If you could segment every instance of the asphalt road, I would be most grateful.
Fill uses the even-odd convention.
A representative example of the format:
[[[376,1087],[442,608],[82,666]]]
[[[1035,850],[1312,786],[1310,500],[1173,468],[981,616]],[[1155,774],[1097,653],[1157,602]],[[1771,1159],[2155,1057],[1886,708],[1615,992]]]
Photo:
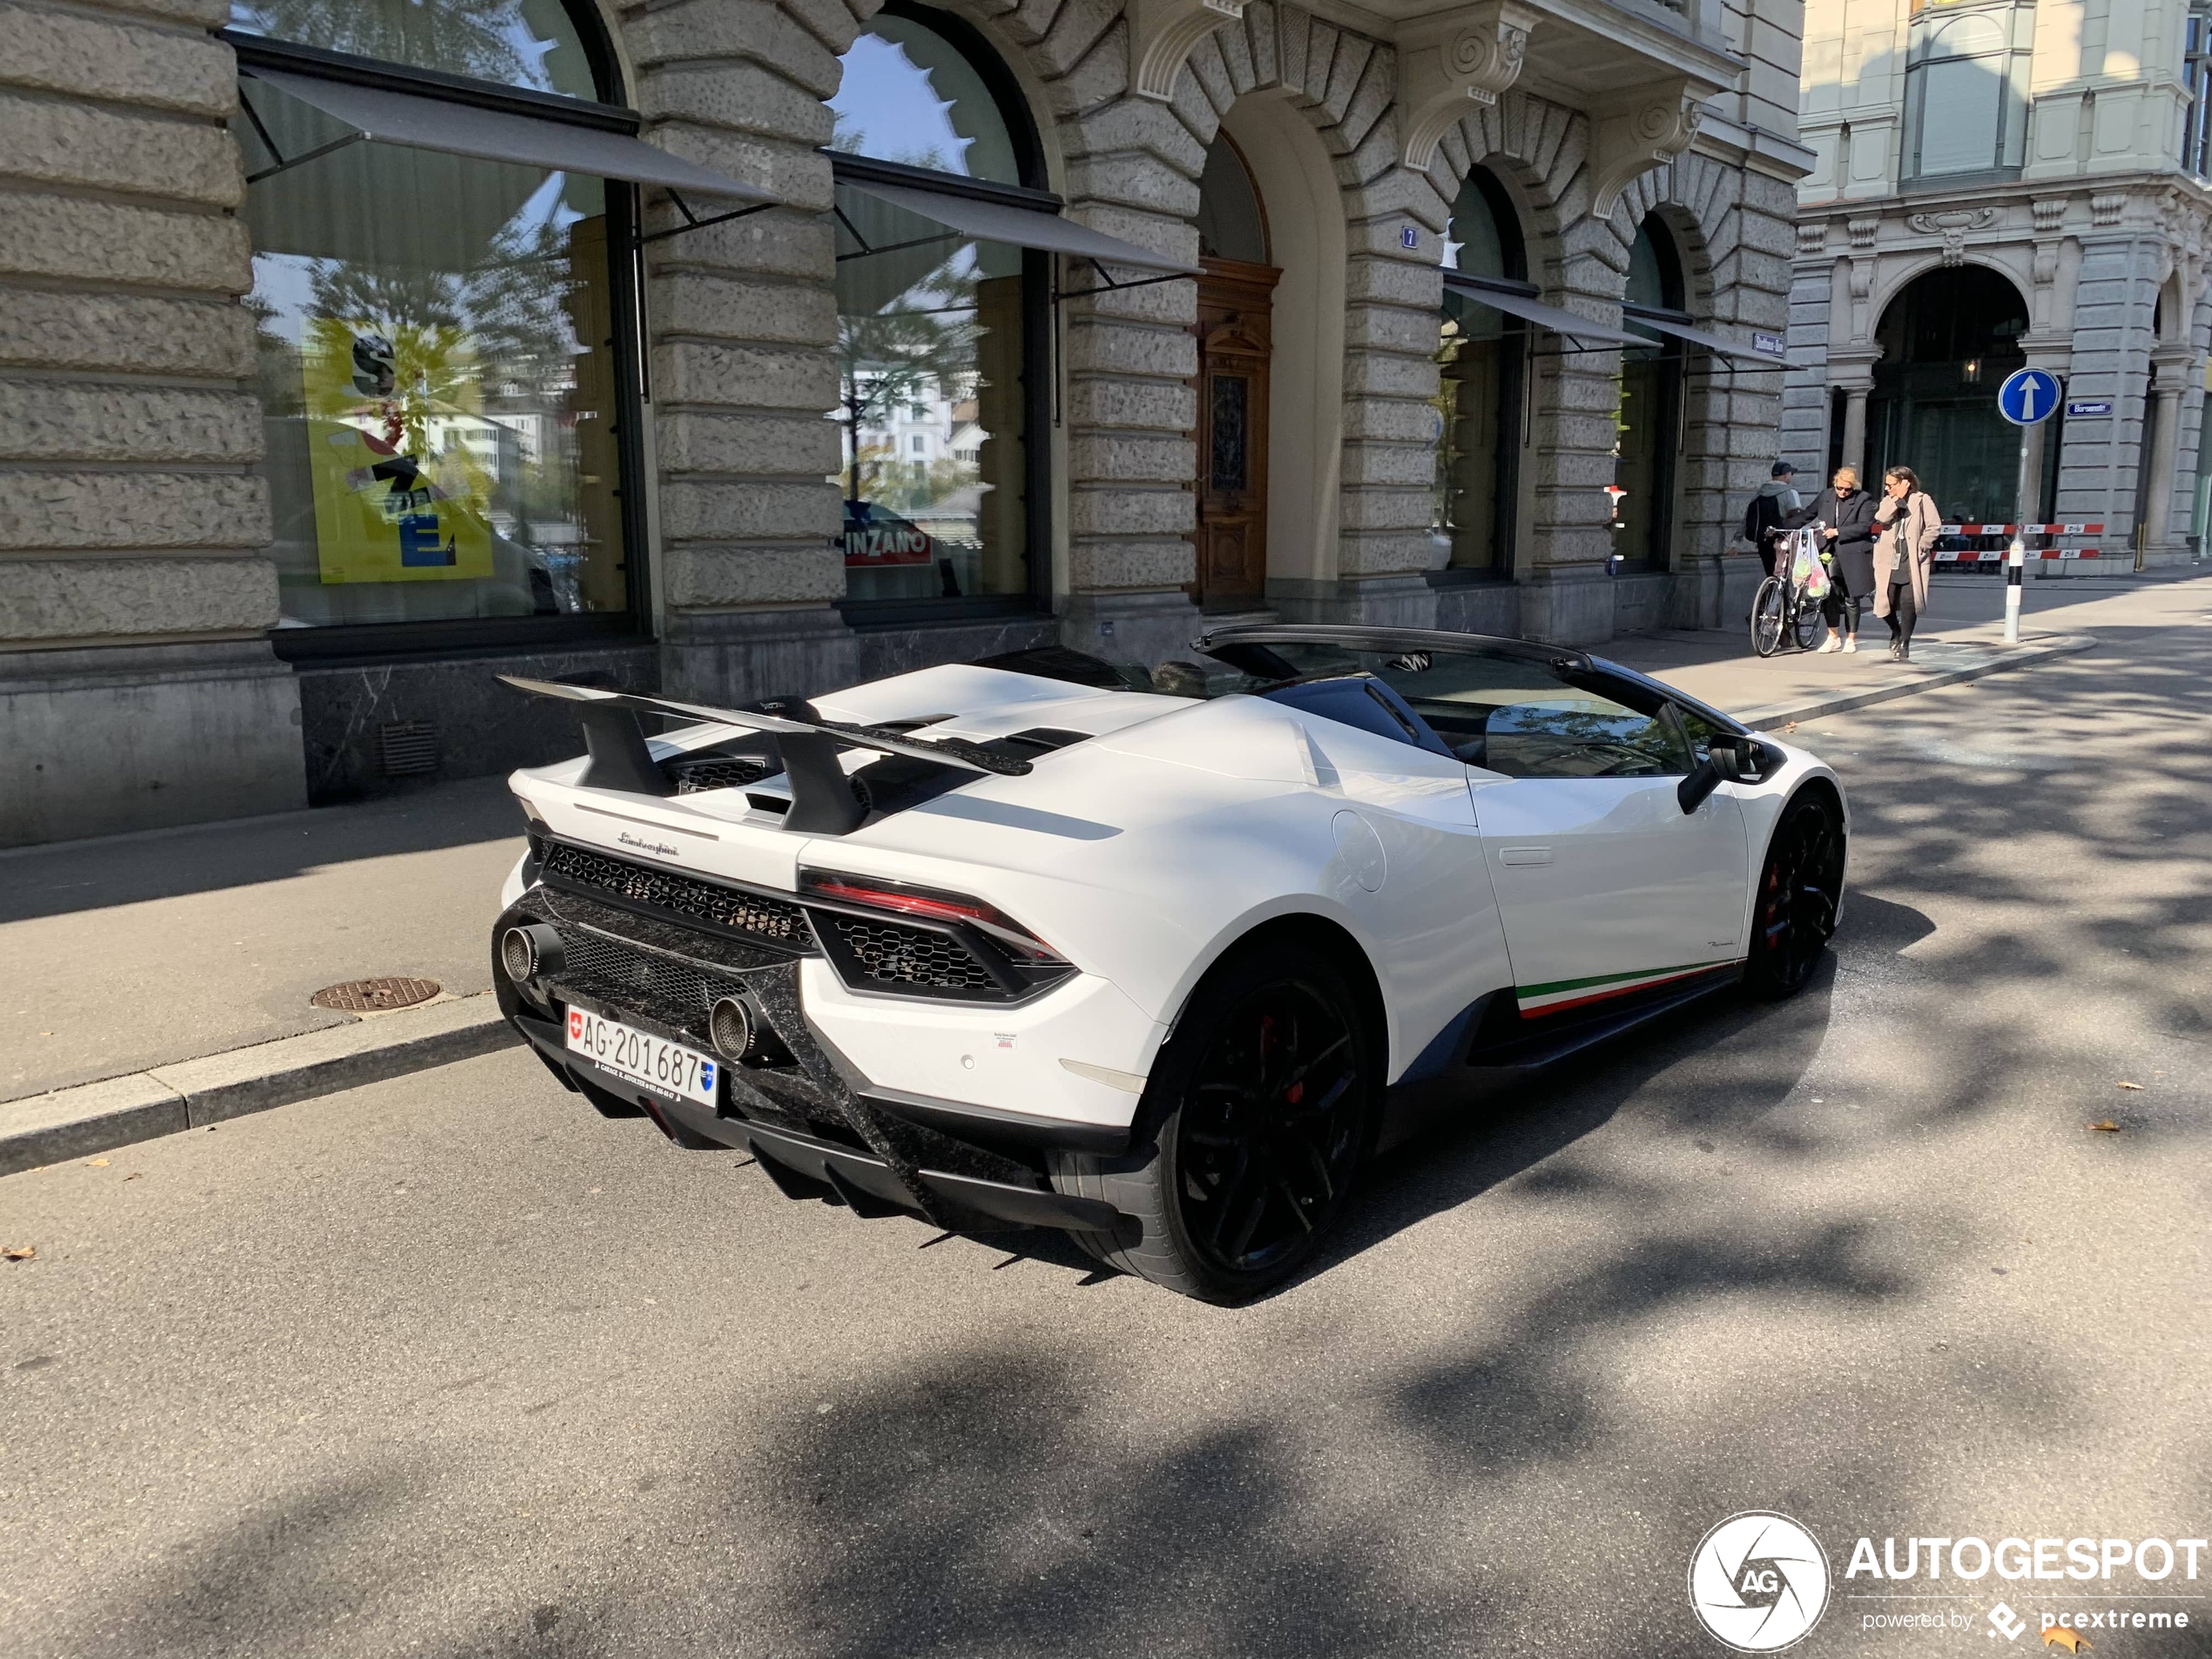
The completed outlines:
[[[1732,1511],[1778,1508],[1820,1538],[1838,1576],[1806,1653],[2031,1652],[1983,1623],[2000,1595],[2029,1617],[2098,1583],[1881,1583],[1842,1575],[1858,1535],[2202,1537],[2212,1531],[2212,629],[2203,597],[2177,592],[2171,610],[2066,662],[1808,726],[1795,735],[1836,760],[1855,799],[1853,893],[1831,967],[1782,1008],[1722,1002],[1423,1141],[1377,1170],[1349,1232],[1316,1271],[1257,1307],[1221,1312],[1096,1272],[1048,1236],[995,1245],[786,1201],[735,1156],[677,1152],[641,1123],[603,1123],[516,1051],[0,1182],[0,1244],[35,1244],[35,1260],[0,1265],[0,1644],[10,1656],[342,1656],[1717,1655],[1684,1593],[1692,1547]],[[2212,1652],[2212,1602],[2128,1595],[2093,1603],[2195,1612],[2189,1631],[2094,1630],[2097,1659]],[[1868,1633],[1866,1615],[1905,1607],[1959,1611],[1963,1630]],[[2208,1579],[2114,1583],[2178,1599],[2212,1591]]]

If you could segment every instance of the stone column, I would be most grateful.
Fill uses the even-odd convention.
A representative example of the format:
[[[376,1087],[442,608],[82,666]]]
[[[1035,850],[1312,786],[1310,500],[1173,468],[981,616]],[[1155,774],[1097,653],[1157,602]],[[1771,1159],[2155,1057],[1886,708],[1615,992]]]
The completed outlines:
[[[624,0],[624,42],[637,69],[636,98],[651,141],[691,160],[771,189],[786,206],[651,244],[647,303],[658,468],[659,593],[663,685],[672,694],[712,703],[827,690],[853,678],[853,638],[830,602],[843,597],[836,427],[823,416],[838,401],[830,164],[819,149],[831,137],[830,97],[858,24],[844,7],[682,5],[651,9]],[[665,207],[651,209],[653,229],[680,222]]]
[[[2193,354],[2185,347],[2163,347],[2153,354],[2155,377],[2150,390],[2155,404],[2155,422],[2148,436],[2152,448],[2148,459],[2150,469],[2146,517],[2140,543],[2142,561],[2147,566],[2187,561],[2187,545],[2169,536],[2172,502],[2176,480],[2184,378],[2191,366]]]
[[[1830,387],[1845,393],[1839,463],[1858,468],[1863,483],[1871,482],[1865,473],[1871,462],[1867,454],[1867,405],[1873,382],[1873,366],[1882,354],[1878,346],[1831,352],[1828,364]]]
[[[306,802],[298,691],[266,639],[279,614],[266,489],[251,470],[262,449],[252,318],[239,300],[253,285],[239,153],[226,124],[238,100],[233,53],[206,31],[228,22],[226,0],[168,0],[159,6],[44,5],[17,6],[0,71],[0,455],[9,471],[9,510],[0,516],[0,845],[29,842],[294,808]]]

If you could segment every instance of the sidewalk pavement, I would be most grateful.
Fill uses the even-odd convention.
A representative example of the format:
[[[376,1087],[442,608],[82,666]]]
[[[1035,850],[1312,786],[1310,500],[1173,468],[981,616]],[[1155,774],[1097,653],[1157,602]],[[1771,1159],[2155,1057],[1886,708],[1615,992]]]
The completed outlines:
[[[391,800],[0,853],[0,1001],[14,1035],[0,1067],[0,1174],[448,1062],[512,1042],[490,995],[489,934],[502,879],[522,849],[518,815],[502,779],[439,786]],[[1767,730],[2092,648],[2088,625],[2155,626],[2212,595],[2212,578],[2158,583],[2099,582],[2060,596],[2034,590],[2020,647],[2000,645],[2001,584],[1982,577],[1939,580],[1935,610],[1906,667],[1888,661],[1885,629],[1870,618],[1858,655],[1789,653],[1763,661],[1749,654],[1747,630],[1660,633],[1614,640],[1602,651]],[[309,995],[333,983],[387,975],[434,979],[446,995],[417,1008],[359,1016],[311,1008]]]

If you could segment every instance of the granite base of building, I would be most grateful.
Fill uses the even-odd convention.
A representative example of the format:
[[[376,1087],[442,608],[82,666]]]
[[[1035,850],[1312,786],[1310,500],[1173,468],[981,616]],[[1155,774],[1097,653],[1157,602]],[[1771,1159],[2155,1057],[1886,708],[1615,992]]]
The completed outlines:
[[[1189,658],[1191,642],[1205,630],[1206,619],[1187,594],[1180,590],[1071,595],[1058,621],[1061,644],[1116,664],[1133,663],[1150,667],[1164,661]]]
[[[300,705],[293,674],[261,641],[0,653],[0,846],[24,845],[297,809],[307,802],[300,751]]]
[[[308,801],[320,806],[387,794],[440,781],[495,774],[554,761],[579,752],[582,744],[573,711],[556,703],[527,696],[499,682],[502,674],[637,691],[657,690],[661,663],[651,643],[631,640],[612,644],[346,665],[300,664],[297,672],[297,716],[304,728],[293,733],[295,768],[304,747]]]

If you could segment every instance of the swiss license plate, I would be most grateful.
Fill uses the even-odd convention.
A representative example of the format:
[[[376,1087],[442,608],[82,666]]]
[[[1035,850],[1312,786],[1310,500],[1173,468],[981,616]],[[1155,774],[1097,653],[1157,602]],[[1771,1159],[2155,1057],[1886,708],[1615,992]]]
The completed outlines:
[[[715,1106],[719,1063],[710,1056],[606,1017],[573,1008],[567,1012],[566,1049],[622,1078],[659,1093]]]

